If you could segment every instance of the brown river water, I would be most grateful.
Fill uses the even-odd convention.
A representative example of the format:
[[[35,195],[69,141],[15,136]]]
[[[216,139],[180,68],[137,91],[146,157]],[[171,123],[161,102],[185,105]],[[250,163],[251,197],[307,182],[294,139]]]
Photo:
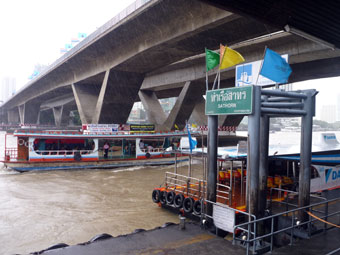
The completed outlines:
[[[41,250],[58,243],[66,243],[71,245],[88,241],[97,234],[106,233],[115,236],[130,233],[139,228],[150,229],[160,226],[167,222],[180,222],[177,215],[160,208],[152,202],[151,197],[152,189],[162,184],[164,180],[165,172],[174,170],[174,166],[152,167],[138,167],[121,169],[99,170],[58,171],[19,173],[4,169],[0,164],[0,254],[28,253]],[[299,134],[288,132],[278,132],[270,135],[270,142],[284,141],[297,146],[299,142]],[[202,172],[202,167],[199,163],[193,167],[193,176],[199,176]],[[4,141],[4,132],[0,132],[0,157],[3,157]],[[189,167],[183,163],[177,172],[186,175]],[[8,142],[13,147],[17,141],[12,137]],[[340,132],[336,132],[338,139]]]
[[[151,199],[152,190],[163,183],[166,171],[174,171],[174,166],[150,167],[140,167],[104,170],[90,170],[35,172],[19,173],[7,170],[0,166],[0,254],[28,253],[41,250],[58,243],[66,243],[70,245],[88,241],[97,234],[107,233],[113,236],[131,233],[136,229],[151,229],[162,225],[166,222],[179,223],[178,215],[158,207]],[[177,172],[187,174],[188,166],[182,162]],[[4,145],[4,133],[0,133],[0,152],[2,157]],[[201,165],[197,165],[193,171],[200,175],[202,171]],[[15,139],[11,138],[10,143],[15,144]]]

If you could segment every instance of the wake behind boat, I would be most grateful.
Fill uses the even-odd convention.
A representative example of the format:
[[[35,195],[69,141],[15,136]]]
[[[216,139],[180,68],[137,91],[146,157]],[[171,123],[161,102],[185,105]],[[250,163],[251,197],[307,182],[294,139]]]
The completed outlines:
[[[55,130],[49,131],[27,130],[17,130],[13,134],[17,139],[17,147],[11,149],[5,145],[5,157],[2,161],[6,167],[19,171],[37,171],[56,170],[79,169],[108,168],[138,166],[175,164],[175,156],[177,162],[189,160],[185,154],[175,154],[174,151],[180,146],[181,138],[187,139],[188,133],[184,131],[162,132],[156,132],[153,125],[142,125],[90,124],[88,125],[83,125],[82,131],[65,131]],[[193,131],[192,136],[198,135],[198,132]]]

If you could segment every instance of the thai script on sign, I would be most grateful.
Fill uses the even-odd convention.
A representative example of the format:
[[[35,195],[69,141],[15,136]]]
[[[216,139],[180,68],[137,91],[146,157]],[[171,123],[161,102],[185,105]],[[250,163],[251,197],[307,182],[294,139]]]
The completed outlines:
[[[224,91],[219,92],[221,93],[217,93],[211,94],[211,102],[222,102],[238,100],[245,100],[247,99],[247,95],[246,91],[242,91],[230,92],[224,93]]]

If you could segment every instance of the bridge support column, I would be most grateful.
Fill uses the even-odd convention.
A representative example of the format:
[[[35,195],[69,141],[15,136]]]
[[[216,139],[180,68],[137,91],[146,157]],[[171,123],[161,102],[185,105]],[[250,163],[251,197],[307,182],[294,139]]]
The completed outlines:
[[[13,108],[15,109],[8,110],[7,114],[7,118],[8,124],[16,124],[20,122],[20,120],[18,108]]]
[[[21,104],[23,105],[18,106],[18,110],[19,114],[20,124],[24,124],[24,116],[25,108],[25,104]]]
[[[83,81],[77,84],[72,84],[72,88],[80,117],[83,124],[112,123],[126,123],[143,80],[144,75],[128,72],[108,70],[103,73],[103,79],[102,84],[89,84],[92,82]]]
[[[115,71],[111,70],[109,75],[105,92],[103,99],[99,120],[99,123],[126,123],[130,114],[132,108],[137,98],[138,91],[139,91],[144,78],[144,74],[135,73],[131,72],[119,71]]]
[[[186,82],[180,94],[164,125],[168,127],[174,128],[175,123],[181,130],[185,127],[186,121],[189,120],[197,101],[200,101],[200,98],[205,88],[203,83],[190,82]]]
[[[138,94],[140,98],[146,112],[148,119],[149,122],[154,124],[158,126],[162,125],[165,121],[166,120],[166,116],[162,107],[154,91],[144,91],[140,90]]]
[[[55,124],[58,127],[62,126],[61,125],[62,116],[63,112],[63,106],[59,106],[57,107],[53,107],[53,112]]]
[[[31,102],[27,102],[23,104],[19,106],[18,106],[20,121],[21,124],[37,124],[38,122],[40,108],[40,104],[38,103]]]
[[[92,118],[95,114],[95,109],[97,102],[100,88],[98,88],[98,86],[86,84],[72,84],[72,88],[80,118],[82,123],[85,124],[91,124],[92,122]]]
[[[104,99],[105,94],[106,92],[109,75],[110,71],[108,69],[105,73],[104,77],[100,91],[97,102],[95,110],[95,113],[92,119],[92,123],[99,123],[99,121],[102,110]]]
[[[195,124],[200,126],[207,125],[207,118],[205,114],[205,101],[203,97],[203,96],[197,98],[197,101],[194,108],[190,118],[190,121]]]

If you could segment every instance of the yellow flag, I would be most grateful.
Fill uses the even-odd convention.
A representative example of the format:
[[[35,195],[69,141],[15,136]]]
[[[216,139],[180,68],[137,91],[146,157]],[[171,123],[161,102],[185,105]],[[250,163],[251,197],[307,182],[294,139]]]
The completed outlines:
[[[178,128],[177,124],[174,124],[175,129],[179,130],[179,126]]]
[[[219,69],[225,69],[231,67],[240,63],[244,62],[245,60],[242,55],[238,52],[228,47],[225,47],[224,54],[223,54],[221,63]]]
[[[197,125],[196,124],[192,124],[193,129],[194,128],[197,128]]]

